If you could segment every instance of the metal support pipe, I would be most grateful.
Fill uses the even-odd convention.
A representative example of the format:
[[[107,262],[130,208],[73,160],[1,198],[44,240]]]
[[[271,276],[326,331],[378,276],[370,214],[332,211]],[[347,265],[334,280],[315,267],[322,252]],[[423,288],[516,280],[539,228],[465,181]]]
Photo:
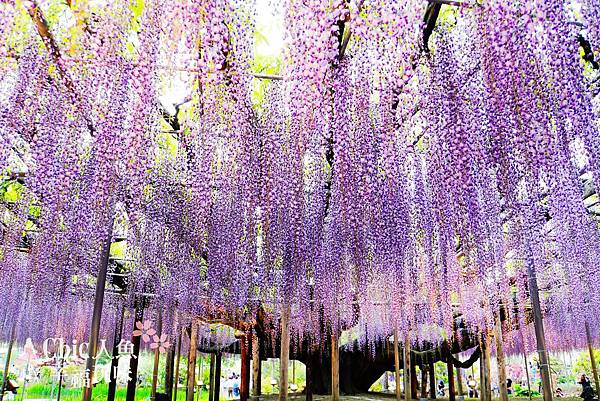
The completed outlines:
[[[214,382],[214,386],[213,401],[219,401],[220,399],[220,382],[221,376],[222,358],[222,354],[221,352],[217,352],[215,359],[215,367]]]

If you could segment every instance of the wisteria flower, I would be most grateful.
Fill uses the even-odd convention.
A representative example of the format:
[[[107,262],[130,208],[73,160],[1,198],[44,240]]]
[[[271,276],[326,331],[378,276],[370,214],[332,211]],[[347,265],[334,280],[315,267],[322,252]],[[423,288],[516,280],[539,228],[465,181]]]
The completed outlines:
[[[149,320],[145,320],[144,322],[138,321],[136,323],[136,328],[138,329],[133,331],[133,337],[141,336],[144,343],[150,342],[152,336],[156,334],[156,330],[152,327],[153,323]]]
[[[155,335],[153,336],[153,340],[154,342],[150,344],[150,349],[154,349],[158,348],[160,353],[165,353],[166,351],[170,346],[171,345],[167,338],[167,334],[162,334],[161,336]]]

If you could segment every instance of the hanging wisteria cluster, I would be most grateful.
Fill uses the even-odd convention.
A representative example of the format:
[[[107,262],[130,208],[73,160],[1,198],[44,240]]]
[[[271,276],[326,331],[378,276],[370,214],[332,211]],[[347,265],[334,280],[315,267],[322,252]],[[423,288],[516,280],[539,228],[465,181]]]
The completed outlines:
[[[224,322],[235,327],[255,322],[259,311],[275,334],[281,313],[288,313],[296,343],[320,344],[332,333],[344,331],[361,346],[390,336],[396,330],[419,342],[437,343],[454,335],[457,318],[474,333],[491,329],[501,310],[513,349],[527,348],[532,338],[522,329],[531,322],[529,289],[533,272],[537,277],[550,347],[563,348],[579,344],[587,315],[600,315],[600,238],[596,189],[600,174],[600,131],[588,79],[598,73],[580,57],[580,39],[585,36],[593,50],[599,48],[600,3],[588,0],[576,5],[562,0],[517,2],[493,0],[442,7],[435,30],[424,35],[423,18],[428,2],[376,0],[282,0],[273,6],[283,10],[286,42],[280,75],[256,89],[254,71],[255,3],[251,0],[104,1],[84,7],[51,0],[1,2],[0,7],[0,160],[2,201],[0,259],[0,326],[6,339],[14,322],[19,322],[18,338],[40,338],[58,332],[80,337],[88,330],[94,285],[108,239],[112,241],[104,322],[112,326],[109,307],[147,305],[149,317],[161,312],[164,330],[174,334],[193,319]],[[175,105],[164,101],[163,93],[174,88],[183,94]],[[214,335],[208,328],[199,334],[209,343]]]

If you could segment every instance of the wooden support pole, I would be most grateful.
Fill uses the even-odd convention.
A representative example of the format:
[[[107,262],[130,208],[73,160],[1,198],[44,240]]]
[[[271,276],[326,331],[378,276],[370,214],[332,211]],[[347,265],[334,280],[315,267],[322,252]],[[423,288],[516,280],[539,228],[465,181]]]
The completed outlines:
[[[480,364],[480,401],[491,401],[491,393],[490,370],[490,356],[487,336],[482,335],[480,338],[480,347],[481,351]]]
[[[455,401],[455,390],[454,369],[454,368],[452,360],[449,356],[447,363],[448,381],[448,397],[449,401]],[[450,357],[450,352],[449,355]]]
[[[252,331],[252,397],[255,401],[258,400],[261,394],[261,380],[260,373],[261,369],[260,350],[260,342],[256,331]]]
[[[91,401],[93,388],[96,359],[97,355],[99,334],[103,305],[105,288],[109,262],[110,250],[112,242],[112,238],[114,221],[112,215],[109,221],[109,226],[102,251],[98,273],[96,279],[96,283],[94,303],[88,348],[88,357],[86,363],[86,384],[83,389],[83,401]]]
[[[177,343],[176,359],[175,364],[174,371],[175,369],[174,388],[172,400],[173,401],[177,401],[177,396],[179,384],[179,374],[180,362],[181,346],[183,329],[180,329],[179,331]]]
[[[394,357],[395,369],[396,401],[401,401],[400,374],[400,368],[399,345],[399,340],[398,338],[399,334],[397,328],[394,331]]]
[[[221,374],[222,358],[222,354],[221,352],[217,352],[215,358],[214,384],[213,393],[213,401],[219,401],[220,399],[220,382]]]
[[[113,341],[111,365],[110,370],[110,380],[108,384],[107,401],[114,401],[115,399],[117,383],[118,363],[119,361],[119,344],[121,340],[124,319],[125,309],[125,305],[123,302],[119,307],[116,312],[118,322],[115,326]]]
[[[61,361],[59,373],[59,377],[58,388],[57,397],[56,401],[60,401],[61,399],[61,393],[63,381],[63,369],[64,359],[61,354]]]
[[[435,365],[432,358],[429,365],[429,377],[430,393],[429,395],[431,399],[436,399],[436,386],[435,369]]]
[[[2,384],[0,390],[0,401],[4,400],[3,399],[4,393],[6,391],[11,358],[12,354],[12,349],[15,341],[16,335],[16,327],[17,321],[16,318],[13,322],[11,330],[11,337],[8,346],[7,354],[5,364],[3,375],[3,379]],[[61,354],[64,350],[60,350]]]
[[[160,352],[158,347],[154,351],[154,359],[151,388],[151,401],[154,401],[156,398],[157,385],[158,377],[158,371],[160,359]],[[157,335],[160,336],[162,332],[162,313],[159,309],[158,315],[157,330]]]
[[[173,395],[174,374],[175,362],[175,343],[169,349],[167,353],[165,364],[164,391],[168,400],[171,400]]]
[[[331,334],[331,376],[331,401],[340,401],[339,378],[339,351],[338,338],[337,333]]]
[[[312,354],[309,350],[309,354],[306,363],[306,395],[305,400],[308,401],[313,401],[313,380],[312,375],[313,373],[312,368],[313,364],[312,359]]]
[[[406,332],[404,340],[404,354],[403,358],[404,364],[404,380],[405,400],[410,401],[413,397],[412,391],[412,387],[411,370],[412,372],[411,363],[411,350],[409,333]]]
[[[412,362],[410,365],[410,375],[411,381],[410,379],[411,387],[411,392],[412,396],[416,399],[418,396],[418,386],[416,369],[416,365]]]
[[[500,312],[497,312],[495,319],[495,340],[497,360],[498,370],[498,375],[500,398],[501,401],[508,401],[507,375],[506,374],[506,364],[505,357],[503,349],[503,340],[502,325],[501,321]]]
[[[491,360],[490,353],[490,348],[489,343],[490,342],[486,341],[485,356],[485,376],[486,380],[484,384],[484,389],[487,394],[487,401],[491,401],[492,399],[491,382],[491,366],[490,362]]]
[[[127,384],[126,401],[135,401],[135,395],[137,384],[137,377],[139,357],[141,342],[141,336],[133,336],[132,340],[133,348],[133,353],[130,358],[129,373],[129,379]],[[144,310],[143,300],[138,298],[135,302],[135,307],[134,330],[136,330],[135,322],[143,322]]]
[[[215,370],[216,356],[214,353],[211,353],[210,357],[210,361],[209,382],[209,401],[213,401],[214,393]]]
[[[529,365],[527,357],[527,351],[525,350],[523,354],[524,356],[525,367],[527,383],[528,391],[528,395],[529,401],[533,400],[532,399],[531,389],[531,385],[529,371]]]
[[[532,305],[532,309],[534,317],[534,326],[538,353],[540,364],[540,371],[542,380],[543,398],[544,401],[552,401],[553,395],[551,385],[550,373],[548,355],[546,347],[542,313],[541,308],[536,274],[534,265],[531,257],[529,256],[526,261],[528,276],[530,297]]]
[[[464,397],[464,392],[462,376],[461,368],[457,366],[456,367],[456,383],[457,393],[459,397]]]
[[[197,351],[197,322],[194,320],[192,320],[189,331],[190,337],[190,343],[188,357],[187,377],[186,396],[186,401],[194,401],[195,378],[195,374]]]
[[[589,324],[587,321],[585,324],[587,342],[590,358],[594,379],[596,390],[596,394],[600,395],[600,383],[597,370],[597,367],[593,351],[593,344]]]
[[[383,379],[382,388],[384,392],[390,391],[389,390],[389,386],[388,371],[384,372]]]
[[[281,339],[280,362],[280,374],[279,397],[279,401],[287,401],[288,397],[288,379],[289,357],[289,348],[290,342],[288,322],[289,322],[289,316],[291,312],[289,305],[285,305],[281,317]]]
[[[252,330],[248,330],[240,340],[241,371],[240,374],[240,401],[248,401],[250,393],[250,367],[252,339],[251,341],[252,334]]]
[[[424,364],[420,364],[421,376],[421,384],[420,382],[421,388],[421,398],[427,398],[427,369],[426,369]]]

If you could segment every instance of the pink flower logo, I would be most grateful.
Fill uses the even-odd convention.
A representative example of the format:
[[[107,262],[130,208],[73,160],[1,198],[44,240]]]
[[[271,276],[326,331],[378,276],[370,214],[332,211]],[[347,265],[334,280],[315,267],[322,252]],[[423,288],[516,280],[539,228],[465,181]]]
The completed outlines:
[[[160,353],[165,353],[168,348],[170,347],[170,343],[167,338],[167,334],[163,334],[159,337],[158,335],[154,335],[153,338],[153,343],[150,344],[150,349],[154,349],[158,348]]]
[[[152,335],[153,337],[156,333],[156,330],[152,327],[153,321],[147,320],[142,323],[141,321],[137,321],[135,325],[137,329],[133,331],[133,336],[136,337],[141,336],[144,343],[149,343]]]

